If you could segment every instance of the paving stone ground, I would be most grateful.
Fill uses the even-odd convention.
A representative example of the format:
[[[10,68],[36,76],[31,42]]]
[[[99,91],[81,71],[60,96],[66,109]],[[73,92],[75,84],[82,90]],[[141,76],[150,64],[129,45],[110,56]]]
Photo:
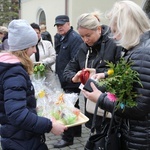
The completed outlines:
[[[90,131],[89,129],[84,126],[86,125],[82,125],[82,136],[80,137],[75,137],[74,140],[74,144],[70,146],[68,146],[64,148],[56,149],[58,148],[53,148],[53,144],[57,142],[60,138],[61,140],[61,136],[56,136],[51,133],[46,134],[46,142],[48,146],[49,150],[84,150],[84,146],[89,136]],[[80,104],[81,112],[83,112],[84,108],[84,100],[82,94],[80,94]],[[2,150],[1,147],[0,145],[0,150]]]

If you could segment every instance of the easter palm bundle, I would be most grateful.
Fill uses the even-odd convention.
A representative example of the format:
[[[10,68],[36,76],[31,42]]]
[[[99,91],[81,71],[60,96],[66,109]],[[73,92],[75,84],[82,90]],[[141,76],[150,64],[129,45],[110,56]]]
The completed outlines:
[[[114,64],[110,62],[107,62],[107,66],[109,67],[108,73],[107,71],[108,77],[105,79],[101,79],[99,83],[101,87],[102,86],[105,86],[108,96],[111,101],[117,101],[117,107],[123,109],[124,109],[125,105],[127,107],[132,107],[137,105],[135,99],[138,95],[134,90],[134,83],[139,84],[142,86],[140,81],[138,72],[134,70],[133,71],[131,67],[132,63],[133,62],[129,61],[128,62],[123,58],[121,58],[117,64]]]

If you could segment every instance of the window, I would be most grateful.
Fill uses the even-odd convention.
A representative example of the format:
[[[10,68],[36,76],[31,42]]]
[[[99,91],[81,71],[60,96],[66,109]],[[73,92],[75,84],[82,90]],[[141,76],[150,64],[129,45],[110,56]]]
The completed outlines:
[[[39,19],[39,24],[46,24],[46,20],[45,13],[43,10],[40,12]]]

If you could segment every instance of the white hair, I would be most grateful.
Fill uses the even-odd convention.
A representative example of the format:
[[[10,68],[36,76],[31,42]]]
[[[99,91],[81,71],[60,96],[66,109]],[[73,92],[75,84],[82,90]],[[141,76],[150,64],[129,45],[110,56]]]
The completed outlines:
[[[123,0],[125,1],[120,1],[115,3],[112,9],[107,15],[108,18],[110,22],[110,25],[111,29],[115,29],[116,30],[118,35],[121,35],[121,37],[119,41],[118,40],[118,45],[122,46],[127,49],[129,49],[139,44],[140,40],[140,36],[145,32],[150,30],[150,23],[149,19],[146,14],[142,9],[142,8],[132,1],[128,0]]]

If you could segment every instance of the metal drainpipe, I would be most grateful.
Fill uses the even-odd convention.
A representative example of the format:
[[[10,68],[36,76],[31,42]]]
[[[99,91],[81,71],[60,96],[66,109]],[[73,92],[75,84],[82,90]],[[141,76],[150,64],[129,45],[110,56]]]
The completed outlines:
[[[19,0],[19,20],[21,17],[21,0]]]
[[[65,14],[68,15],[68,0],[65,0]]]

